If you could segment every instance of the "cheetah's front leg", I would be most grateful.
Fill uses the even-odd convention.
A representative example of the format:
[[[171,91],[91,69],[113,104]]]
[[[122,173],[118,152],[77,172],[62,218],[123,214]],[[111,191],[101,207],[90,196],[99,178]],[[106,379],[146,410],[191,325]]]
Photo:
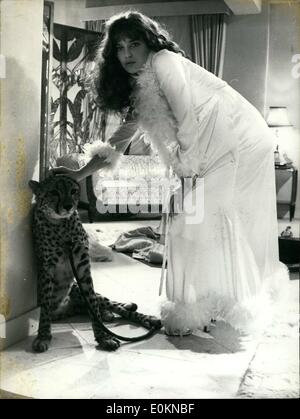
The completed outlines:
[[[111,336],[102,330],[98,323],[102,323],[102,320],[97,296],[94,290],[90,269],[90,263],[88,249],[74,246],[76,247],[72,251],[72,258],[76,272],[75,276],[84,299],[88,305],[88,309],[92,318],[92,323],[95,339],[98,343],[101,349],[113,351],[119,348],[120,344],[119,340]]]
[[[52,269],[47,267],[43,267],[39,274],[38,280],[40,285],[39,293],[40,305],[40,315],[39,324],[38,335],[32,343],[32,347],[35,352],[44,352],[48,350],[52,338],[51,331],[51,300],[53,289],[53,273]]]
[[[120,315],[121,317],[126,319],[132,322],[142,326],[148,329],[155,328],[155,329],[159,329],[162,327],[161,320],[154,316],[148,315],[146,315],[137,311],[131,311],[125,308],[123,304],[114,303],[114,305],[112,309],[113,312]],[[106,300],[105,296],[103,299]]]

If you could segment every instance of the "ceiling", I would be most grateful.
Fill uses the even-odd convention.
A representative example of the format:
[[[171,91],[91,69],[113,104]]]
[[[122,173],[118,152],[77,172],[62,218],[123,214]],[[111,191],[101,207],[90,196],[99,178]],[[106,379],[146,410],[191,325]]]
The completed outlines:
[[[261,8],[262,0],[218,0],[213,2],[222,5],[227,6],[231,11],[234,15],[252,14],[261,13]],[[182,3],[184,7],[184,1],[176,0],[86,0],[86,8],[105,8],[115,6],[121,6],[142,4],[161,3],[174,3],[172,2]],[[189,3],[199,3],[203,2],[210,3],[206,0],[189,0]]]
[[[86,7],[102,7],[106,6],[123,5],[127,5],[152,3],[164,3],[177,2],[180,0],[86,0]],[[208,1],[206,0],[190,0],[193,1]]]

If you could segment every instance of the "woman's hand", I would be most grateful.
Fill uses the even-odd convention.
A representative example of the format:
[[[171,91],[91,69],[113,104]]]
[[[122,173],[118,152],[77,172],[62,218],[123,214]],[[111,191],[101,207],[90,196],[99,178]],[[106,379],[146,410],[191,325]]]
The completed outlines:
[[[68,176],[72,178],[78,182],[91,175],[97,171],[104,168],[108,168],[112,166],[112,163],[108,160],[107,162],[107,156],[99,157],[96,153],[87,164],[79,169],[72,169],[62,166],[51,169],[50,174],[59,175],[64,175]]]
[[[78,182],[82,179],[80,178],[82,178],[80,169],[75,170],[62,166],[61,166],[51,169],[50,174],[57,175],[65,175],[72,178],[73,179]]]

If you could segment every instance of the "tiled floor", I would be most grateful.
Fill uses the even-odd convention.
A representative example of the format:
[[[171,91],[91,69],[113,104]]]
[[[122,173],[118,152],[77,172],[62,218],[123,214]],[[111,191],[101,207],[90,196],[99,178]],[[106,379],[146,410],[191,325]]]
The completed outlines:
[[[82,318],[74,318],[68,323],[55,323],[53,330],[53,339],[51,347],[48,352],[41,354],[33,354],[31,348],[32,337],[21,342],[3,352],[1,358],[1,381],[0,388],[6,391],[36,398],[132,398],[137,399],[184,398],[298,397],[299,393],[298,300],[299,280],[291,280],[289,284],[290,290],[289,303],[280,316],[280,323],[267,331],[260,339],[239,336],[234,330],[219,322],[208,334],[199,331],[195,335],[182,338],[166,337],[162,331],[148,340],[131,344],[123,343],[118,351],[111,353],[97,350],[89,323]],[[139,310],[145,313],[158,314],[160,300],[158,296],[160,269],[148,266],[122,254],[115,254],[114,261],[105,263],[93,263],[93,276],[96,290],[113,299],[124,301],[135,301],[139,303]],[[95,225],[104,244],[111,244],[120,232],[136,228],[138,222],[99,224]],[[122,335],[142,334],[144,330],[131,326],[113,323],[108,326]],[[139,225],[157,225],[157,221],[143,221]]]

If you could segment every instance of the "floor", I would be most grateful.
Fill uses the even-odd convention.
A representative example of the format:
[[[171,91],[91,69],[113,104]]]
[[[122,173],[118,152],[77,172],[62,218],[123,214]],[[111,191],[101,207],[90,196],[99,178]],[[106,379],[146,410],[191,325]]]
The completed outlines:
[[[299,342],[298,338],[299,324],[299,273],[293,273],[289,285],[289,301],[278,315],[279,321],[271,327],[259,338],[241,336],[231,328],[220,322],[213,326],[209,334],[200,331],[189,337],[168,337],[161,331],[148,340],[131,344],[123,343],[118,351],[111,353],[97,350],[89,323],[83,318],[74,318],[67,322],[56,323],[53,328],[53,341],[48,353],[34,354],[31,349],[32,337],[20,342],[2,353],[0,373],[2,395],[17,394],[26,397],[60,399],[74,398],[93,399],[121,399],[248,398],[299,398]],[[115,253],[113,261],[104,263],[92,263],[92,271],[96,291],[116,300],[139,302],[139,311],[158,315],[160,299],[158,295],[160,268],[150,267],[123,254]],[[112,244],[120,232],[129,230],[141,225],[157,225],[158,221],[147,221],[100,223],[86,226],[96,230],[102,243],[106,245]],[[143,329],[117,323],[108,324],[112,330],[124,335],[137,335],[143,333]]]

